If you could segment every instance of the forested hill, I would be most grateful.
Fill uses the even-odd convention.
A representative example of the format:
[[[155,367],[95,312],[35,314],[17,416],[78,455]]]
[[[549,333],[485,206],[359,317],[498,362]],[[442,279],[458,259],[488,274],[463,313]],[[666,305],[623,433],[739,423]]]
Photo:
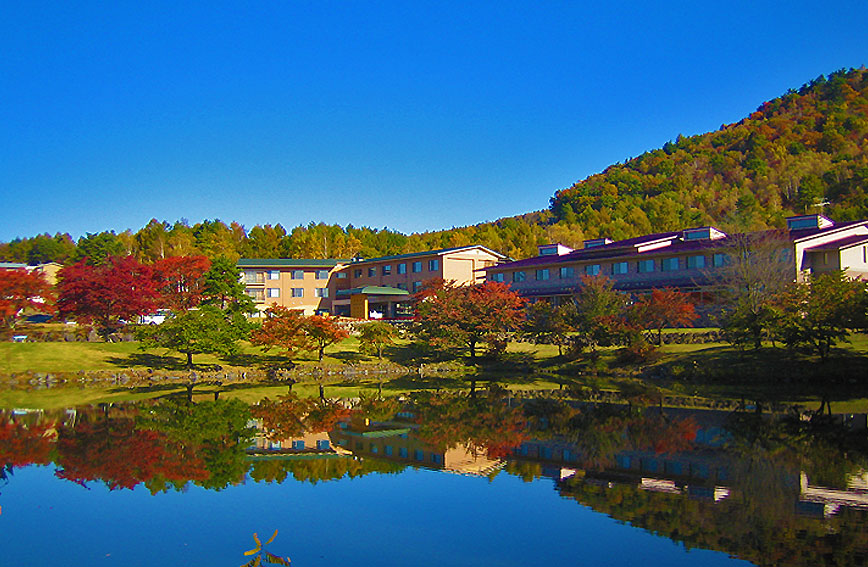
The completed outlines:
[[[616,239],[698,225],[713,224],[725,230],[749,230],[784,226],[784,217],[793,213],[820,212],[836,220],[868,219],[868,71],[864,69],[834,72],[827,78],[823,76],[762,105],[747,118],[713,132],[679,139],[622,164],[616,164],[555,194],[551,201],[551,210],[557,221],[584,226],[587,236],[606,236]]]
[[[197,223],[154,221],[134,232],[88,234],[74,242],[66,233],[46,234],[0,244],[0,261],[36,263],[50,261],[66,263],[85,256],[132,254],[146,262],[173,255],[204,254],[209,256],[246,257],[346,258],[359,254],[371,257],[480,243],[518,259],[536,254],[537,243],[558,242],[577,248],[583,239],[601,236],[620,239],[647,233],[710,224],[731,232],[784,226],[784,218],[794,213],[820,212],[836,220],[868,219],[868,71],[864,68],[823,76],[762,105],[747,118],[710,133],[680,138],[622,164],[616,164],[553,195],[550,209],[476,225],[441,231],[406,235],[392,230],[310,223],[288,230],[280,225],[257,225],[248,229],[234,222],[208,221]]]

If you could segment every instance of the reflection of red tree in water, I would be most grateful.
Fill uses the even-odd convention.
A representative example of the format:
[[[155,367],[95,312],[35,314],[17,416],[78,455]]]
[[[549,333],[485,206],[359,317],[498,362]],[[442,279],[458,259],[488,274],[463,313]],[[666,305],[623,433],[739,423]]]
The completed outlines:
[[[527,438],[527,422],[521,410],[509,407],[498,399],[475,399],[459,394],[435,394],[421,397],[415,401],[420,438],[427,443],[442,450],[459,445],[465,445],[472,452],[485,452],[489,458],[497,459],[506,457]]]
[[[605,413],[598,413],[593,410],[576,418],[571,432],[566,435],[577,447],[581,464],[584,468],[601,470],[613,466],[616,453],[629,450],[652,451],[658,454],[670,454],[690,450],[696,437],[698,426],[692,418],[674,419],[659,415],[633,414],[624,413],[613,415]]]
[[[254,417],[262,420],[264,429],[268,438],[276,440],[302,436],[306,433],[318,433],[335,429],[339,421],[347,419],[351,412],[339,402],[328,400],[321,400],[303,399],[292,393],[279,397],[277,401],[265,398],[256,405],[251,407],[251,413]]]
[[[100,480],[112,490],[123,488],[131,489],[140,483],[152,483],[158,486],[169,484],[182,485],[191,480],[204,480],[210,476],[202,460],[193,451],[181,444],[168,439],[165,434],[156,431],[136,429],[134,419],[108,419],[94,423],[80,423],[73,429],[62,429],[58,443],[57,476],[84,485],[88,481]]]
[[[14,467],[21,467],[33,464],[47,464],[51,461],[50,456],[51,450],[56,438],[55,423],[35,425],[29,427],[13,422],[7,423],[0,423],[0,465],[10,465]]]

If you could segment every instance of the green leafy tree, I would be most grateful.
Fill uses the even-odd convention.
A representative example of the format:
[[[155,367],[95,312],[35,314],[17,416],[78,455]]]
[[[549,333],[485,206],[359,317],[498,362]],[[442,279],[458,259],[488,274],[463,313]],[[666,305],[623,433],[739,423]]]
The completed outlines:
[[[523,329],[523,333],[536,343],[556,344],[560,355],[563,355],[563,346],[568,344],[571,328],[568,318],[568,308],[561,306],[555,306],[545,301],[538,301],[527,306],[526,313],[526,319]]]
[[[242,313],[225,312],[212,305],[203,305],[198,309],[174,313],[160,325],[144,326],[137,330],[137,338],[141,341],[140,349],[161,348],[180,353],[186,356],[186,366],[190,369],[194,368],[193,355],[207,353],[228,356],[238,353],[239,343],[249,333],[249,324]]]
[[[777,328],[781,317],[780,301],[788,284],[796,278],[789,257],[791,253],[789,239],[779,232],[771,231],[765,233],[740,235],[732,238],[726,252],[727,264],[709,276],[721,287],[724,302],[728,306],[723,314],[722,327],[725,335],[729,341],[737,345],[752,344],[755,350],[761,347],[764,335]]]
[[[210,268],[202,275],[202,284],[204,299],[203,304],[216,305],[219,309],[248,314],[255,312],[256,308],[251,297],[246,294],[244,285],[241,281],[241,272],[234,261],[222,256],[212,261]]]
[[[806,346],[810,348],[825,362],[829,356],[832,348],[838,342],[847,340],[850,331],[865,326],[866,281],[849,279],[840,272],[834,272],[817,275],[808,283],[792,284],[785,296],[782,304],[784,313],[782,334],[787,345],[791,347]]]
[[[604,276],[587,276],[582,278],[582,284],[570,303],[566,304],[566,316],[572,328],[577,334],[573,344],[579,347],[590,347],[593,351],[599,346],[607,346],[619,343],[627,329],[624,316],[628,297],[614,290],[612,281]]]
[[[119,257],[127,255],[127,251],[122,242],[115,233],[106,231],[99,233],[89,233],[79,238],[73,259],[77,261],[82,260],[86,260],[87,265],[98,266],[106,264],[114,257]]]
[[[359,329],[359,349],[361,353],[376,353],[380,361],[383,357],[383,349],[387,346],[392,345],[398,336],[398,332],[396,328],[388,323],[380,321],[373,321],[363,324]]]

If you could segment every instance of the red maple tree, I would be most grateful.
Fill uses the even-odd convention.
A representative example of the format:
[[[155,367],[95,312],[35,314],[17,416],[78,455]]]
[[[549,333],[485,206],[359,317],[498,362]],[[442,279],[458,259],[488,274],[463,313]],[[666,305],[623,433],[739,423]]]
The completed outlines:
[[[86,258],[59,271],[57,288],[58,294],[57,305],[61,316],[74,318],[79,322],[87,324],[94,323],[102,335],[106,336],[119,327],[122,320],[128,320],[156,309],[159,293],[158,282],[151,267],[141,264],[131,256],[111,258],[106,264],[98,266],[87,265]]]
[[[211,261],[205,256],[177,256],[161,259],[154,263],[153,267],[160,295],[159,303],[163,307],[176,311],[182,311],[198,306],[203,299],[204,287],[203,275],[211,267]]]

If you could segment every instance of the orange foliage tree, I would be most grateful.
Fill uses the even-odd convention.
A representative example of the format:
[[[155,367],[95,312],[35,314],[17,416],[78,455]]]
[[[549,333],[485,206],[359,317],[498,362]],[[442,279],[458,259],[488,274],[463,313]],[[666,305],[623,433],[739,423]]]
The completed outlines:
[[[265,351],[275,348],[280,349],[286,358],[290,358],[299,350],[308,350],[310,342],[306,329],[307,321],[302,312],[298,310],[291,310],[285,307],[276,305],[269,308],[266,312],[266,317],[261,327],[251,333],[250,342],[255,345],[262,346]]]
[[[22,310],[28,309],[44,313],[51,313],[54,309],[53,303],[54,295],[51,287],[42,274],[32,273],[22,270],[0,269],[0,324],[3,329],[13,329]]]
[[[431,280],[416,296],[416,319],[419,324],[421,337],[436,348],[460,345],[468,350],[471,359],[475,359],[477,346],[481,342],[492,342],[502,338],[503,334],[518,329],[524,319],[525,300],[503,283],[489,282],[472,286],[459,286],[443,280]]]
[[[641,297],[631,308],[634,320],[638,321],[647,328],[656,330],[656,345],[662,345],[662,329],[669,327],[689,326],[698,316],[688,294],[676,291],[670,288],[654,289],[651,294]]]

